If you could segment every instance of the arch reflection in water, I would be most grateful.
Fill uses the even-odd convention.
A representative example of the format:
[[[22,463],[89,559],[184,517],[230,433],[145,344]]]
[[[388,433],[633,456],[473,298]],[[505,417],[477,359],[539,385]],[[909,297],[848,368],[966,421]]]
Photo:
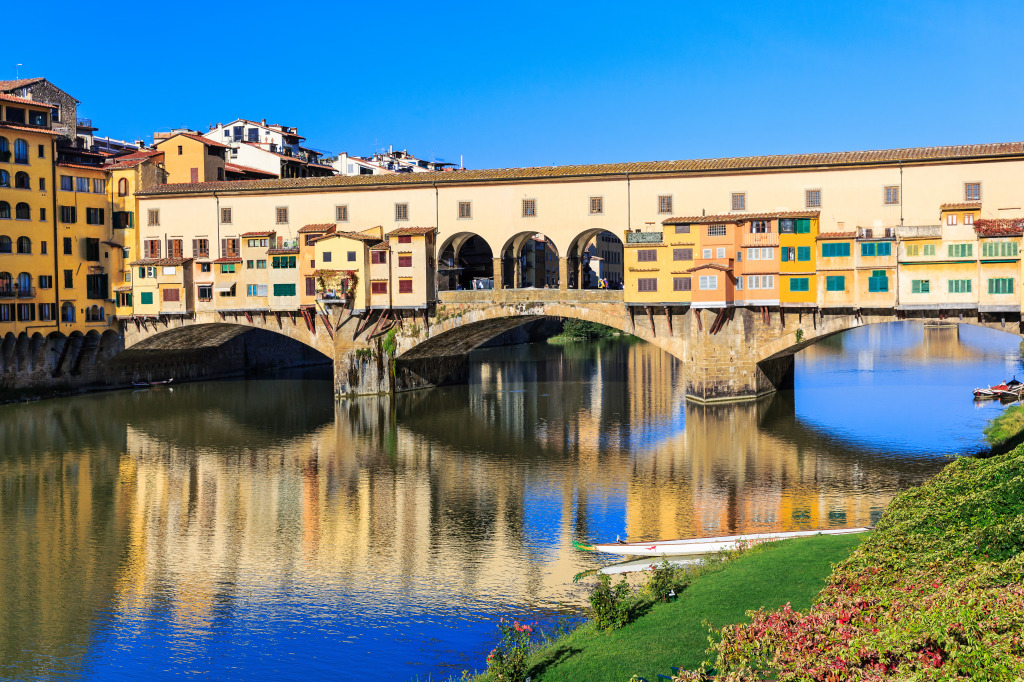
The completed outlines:
[[[645,344],[608,343],[487,349],[479,353],[472,385],[335,403],[329,382],[287,381],[222,382],[14,406],[0,416],[1,533],[7,551],[0,555],[4,675],[18,677],[87,670],[97,676],[207,673],[226,678],[336,677],[338,669],[371,674],[388,660],[388,675],[403,679],[481,666],[500,614],[552,613],[559,602],[578,608],[586,596],[570,577],[601,559],[572,550],[572,539],[663,538],[724,532],[862,525],[871,522],[897,489],[920,481],[938,469],[952,429],[976,429],[988,416],[964,400],[932,422],[926,441],[892,446],[868,424],[838,430],[850,401],[873,400],[876,412],[890,411],[892,398],[849,371],[866,347],[880,376],[908,371],[939,384],[952,368],[978,379],[1006,366],[1006,349],[998,343],[951,343],[909,326],[887,332],[900,360],[872,348],[879,338],[850,336],[812,347],[800,361],[798,391],[736,406],[687,406],[676,389],[681,379],[676,361]],[[850,395],[830,411],[814,392],[845,381]],[[919,362],[910,351],[923,345]]]

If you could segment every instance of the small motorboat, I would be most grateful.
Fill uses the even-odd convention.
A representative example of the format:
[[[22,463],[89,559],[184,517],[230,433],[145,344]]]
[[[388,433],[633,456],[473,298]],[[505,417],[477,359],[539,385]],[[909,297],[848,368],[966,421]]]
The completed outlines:
[[[987,388],[976,388],[973,392],[974,398],[980,400],[1006,398],[1019,399],[1024,391],[1024,384],[1016,379],[1015,377],[1009,381],[1005,381],[999,384],[991,386]]]
[[[173,383],[173,378],[169,378],[169,379],[161,381],[139,382],[132,382],[133,387],[154,387],[166,385]]]
[[[575,548],[585,551],[598,552],[631,556],[696,556],[723,551],[731,551],[743,546],[753,545],[793,538],[821,535],[840,535],[866,532],[872,529],[867,527],[858,528],[783,532],[753,534],[645,542],[622,542],[591,545],[572,541]]]

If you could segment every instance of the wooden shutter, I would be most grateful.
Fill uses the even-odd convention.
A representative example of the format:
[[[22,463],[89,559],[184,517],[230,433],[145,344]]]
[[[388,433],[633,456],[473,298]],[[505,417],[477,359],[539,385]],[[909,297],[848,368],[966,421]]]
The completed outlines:
[[[305,277],[306,285],[306,295],[315,295],[316,291],[315,285],[315,281],[314,277]]]
[[[221,257],[228,257],[228,239],[222,239],[221,250]]]
[[[199,252],[199,240],[194,238],[192,242],[193,250],[193,257],[199,257],[200,253]]]

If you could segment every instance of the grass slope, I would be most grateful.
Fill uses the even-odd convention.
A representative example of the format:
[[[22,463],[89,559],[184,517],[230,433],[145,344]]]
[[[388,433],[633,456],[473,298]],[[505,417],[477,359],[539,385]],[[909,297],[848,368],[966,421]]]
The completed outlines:
[[[721,571],[698,579],[685,590],[677,602],[657,605],[647,614],[632,624],[608,634],[596,632],[592,625],[586,625],[536,654],[531,660],[533,680],[627,681],[634,673],[653,681],[659,673],[668,674],[670,666],[697,667],[706,657],[708,630],[703,624],[705,620],[716,626],[749,621],[744,612],[762,607],[776,608],[790,602],[794,608],[808,608],[832,570],[832,564],[844,560],[866,535],[821,536],[774,543],[750,552],[725,565]]]

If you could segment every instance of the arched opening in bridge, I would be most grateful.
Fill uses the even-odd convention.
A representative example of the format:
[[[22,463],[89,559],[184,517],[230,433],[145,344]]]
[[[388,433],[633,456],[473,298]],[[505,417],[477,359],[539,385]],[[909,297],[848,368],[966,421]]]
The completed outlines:
[[[468,232],[461,232],[453,235],[443,242],[438,252],[437,283],[438,291],[478,289],[494,289],[494,257],[490,245],[478,235]]]
[[[590,289],[599,288],[622,289],[624,278],[623,243],[616,235],[609,231],[601,229],[592,229],[583,232],[571,242],[566,252],[566,268],[568,280],[567,289]]]
[[[560,281],[559,252],[554,243],[544,233],[522,232],[510,238],[502,248],[502,288],[558,288]]]

